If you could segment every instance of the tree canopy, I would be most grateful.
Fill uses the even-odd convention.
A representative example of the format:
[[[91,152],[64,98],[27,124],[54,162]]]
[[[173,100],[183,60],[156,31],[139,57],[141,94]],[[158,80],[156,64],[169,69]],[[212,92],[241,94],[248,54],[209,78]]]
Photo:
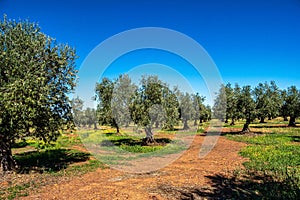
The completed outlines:
[[[75,85],[76,73],[74,61],[76,58],[75,50],[67,45],[61,44],[57,44],[54,39],[41,32],[37,24],[26,21],[14,21],[8,20],[5,16],[3,21],[0,22],[0,163],[4,170],[12,170],[15,166],[11,153],[11,145],[19,139],[24,139],[29,136],[43,141],[47,143],[56,139],[59,135],[61,129],[71,128],[73,126],[70,102],[68,95],[73,89]]]
[[[136,92],[136,94],[133,98],[130,108],[131,116],[133,121],[137,124],[145,128],[146,136],[146,143],[153,142],[154,140],[152,129],[153,124],[159,119],[165,128],[166,127],[173,128],[173,125],[177,122],[178,118],[178,104],[177,100],[171,90],[169,89],[167,84],[159,80],[157,76],[143,76],[141,80],[141,86]]]

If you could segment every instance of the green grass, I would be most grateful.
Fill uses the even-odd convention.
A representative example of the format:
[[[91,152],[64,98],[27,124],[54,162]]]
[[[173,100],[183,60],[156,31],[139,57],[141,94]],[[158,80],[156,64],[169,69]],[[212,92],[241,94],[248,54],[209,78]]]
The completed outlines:
[[[281,128],[272,127],[273,123],[269,123],[254,129],[256,131],[260,130],[262,134],[252,135],[246,135],[230,134],[225,137],[233,140],[250,144],[241,150],[240,154],[245,157],[249,158],[249,161],[244,163],[244,165],[249,172],[267,177],[281,186],[277,187],[269,188],[260,188],[264,190],[261,194],[277,197],[281,195],[283,199],[295,199],[299,198],[300,194],[300,128],[280,127]],[[263,128],[265,127],[270,127],[272,128]]]
[[[129,162],[133,160],[150,157],[157,157],[165,155],[180,153],[188,147],[179,140],[173,140],[163,137],[168,135],[171,137],[176,133],[173,131],[160,131],[157,133],[161,137],[155,137],[156,144],[150,145],[146,145],[143,140],[144,134],[137,134],[129,132],[118,134],[114,133],[113,130],[99,130],[97,131],[82,131],[78,134],[81,136],[83,143],[87,145],[89,149],[92,149],[94,156],[103,162],[110,165],[125,165]],[[185,132],[180,135],[185,134],[189,135],[188,132]]]
[[[129,133],[120,135],[115,134],[115,133],[99,131],[95,131],[91,132],[84,132],[80,133],[83,143],[92,145],[92,144],[99,145],[106,150],[114,150],[114,151],[119,148],[120,152],[125,151],[133,153],[146,153],[153,152],[161,150],[164,146],[171,142],[171,140],[166,138],[158,138],[156,139],[157,145],[152,145],[154,146],[144,144],[143,139],[144,135],[143,135],[139,137]],[[173,135],[173,132],[169,133]]]

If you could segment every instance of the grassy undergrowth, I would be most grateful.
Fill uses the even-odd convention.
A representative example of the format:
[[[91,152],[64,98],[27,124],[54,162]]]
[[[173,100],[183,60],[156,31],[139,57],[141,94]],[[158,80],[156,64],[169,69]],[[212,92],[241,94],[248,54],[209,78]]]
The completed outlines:
[[[187,145],[183,143],[180,139],[175,138],[176,131],[157,131],[155,135],[155,143],[150,145],[145,143],[143,139],[146,136],[142,133],[136,133],[129,130],[120,134],[116,134],[113,129],[105,129],[107,130],[87,131],[83,131],[79,133],[80,136],[84,144],[92,151],[94,156],[100,160],[107,164],[114,165],[124,165],[128,164],[127,161],[150,157],[157,157],[169,154],[174,154],[179,153],[186,149]],[[187,135],[187,133],[183,133]]]
[[[250,189],[252,186],[253,191],[258,191],[257,193],[261,195],[261,198],[270,199],[300,199],[300,127],[290,128],[292,127],[273,126],[279,124],[275,122],[261,125],[254,124],[251,130],[261,134],[250,134],[242,135],[229,133],[226,137],[233,140],[250,144],[239,153],[243,156],[249,158],[249,161],[244,163],[250,181],[255,179],[252,177],[264,177],[259,181],[264,183],[259,185],[256,184],[249,185]]]

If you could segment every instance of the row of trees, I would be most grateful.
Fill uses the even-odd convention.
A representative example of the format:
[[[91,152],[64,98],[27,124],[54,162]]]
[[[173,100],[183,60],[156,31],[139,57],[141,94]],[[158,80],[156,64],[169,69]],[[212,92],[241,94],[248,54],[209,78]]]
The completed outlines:
[[[90,108],[88,107],[84,109],[84,103],[82,99],[80,99],[77,95],[77,97],[72,99],[71,103],[73,118],[75,124],[77,128],[85,128],[83,127],[92,128],[97,129],[98,120],[97,119],[96,115],[96,111],[94,108]]]
[[[96,99],[98,103],[97,110],[97,116],[100,125],[109,125],[116,128],[118,134],[121,126],[127,126],[132,122],[139,126],[143,127],[146,133],[146,142],[149,143],[154,141],[152,129],[154,127],[172,130],[181,120],[184,125],[184,129],[189,129],[188,121],[193,119],[196,126],[200,122],[209,120],[211,115],[211,110],[209,106],[205,106],[204,103],[205,98],[198,95],[181,92],[177,87],[171,90],[168,85],[156,76],[143,76],[140,81],[140,88],[132,82],[129,76],[125,74],[126,75],[121,75],[115,80],[111,80],[107,78],[103,78],[100,83],[96,83]]]
[[[269,82],[259,83],[256,87],[252,89],[249,85],[241,87],[236,83],[233,88],[230,83],[221,86],[213,107],[214,115],[218,118],[223,119],[227,124],[229,119],[231,121],[230,125],[234,125],[235,121],[239,119],[245,119],[246,121],[245,125],[242,131],[249,131],[249,124],[256,118],[260,120],[260,123],[264,123],[266,119],[270,119],[282,116],[286,122],[289,116],[289,126],[295,126],[296,118],[300,116],[300,91],[294,86],[288,87],[287,90],[280,90],[274,81]]]

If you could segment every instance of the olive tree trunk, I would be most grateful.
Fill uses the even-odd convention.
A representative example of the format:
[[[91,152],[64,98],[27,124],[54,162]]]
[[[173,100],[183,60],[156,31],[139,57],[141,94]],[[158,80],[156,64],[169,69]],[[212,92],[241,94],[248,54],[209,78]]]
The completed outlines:
[[[12,154],[11,147],[10,143],[6,142],[0,135],[0,166],[4,172],[7,171],[11,171],[16,169],[17,167],[17,165],[14,159],[13,158]]]
[[[263,117],[260,118],[260,123],[265,123],[265,118]]]
[[[230,125],[231,126],[235,125],[235,120],[236,119],[232,118]]]
[[[194,119],[194,126],[198,125],[197,120],[198,119]]]
[[[98,130],[97,125],[97,123],[96,122],[92,123],[94,124],[94,130]]]
[[[245,133],[250,132],[249,125],[251,120],[249,119],[247,119],[246,122],[243,127],[242,132],[243,133]]]
[[[296,117],[290,117],[289,123],[288,126],[292,126],[292,127],[296,126]]]
[[[148,126],[146,127],[145,128],[146,135],[145,142],[147,144],[156,142],[154,140],[152,129],[151,126]]]
[[[183,129],[185,130],[189,129],[188,122],[188,120],[186,118],[184,121],[184,125]]]

